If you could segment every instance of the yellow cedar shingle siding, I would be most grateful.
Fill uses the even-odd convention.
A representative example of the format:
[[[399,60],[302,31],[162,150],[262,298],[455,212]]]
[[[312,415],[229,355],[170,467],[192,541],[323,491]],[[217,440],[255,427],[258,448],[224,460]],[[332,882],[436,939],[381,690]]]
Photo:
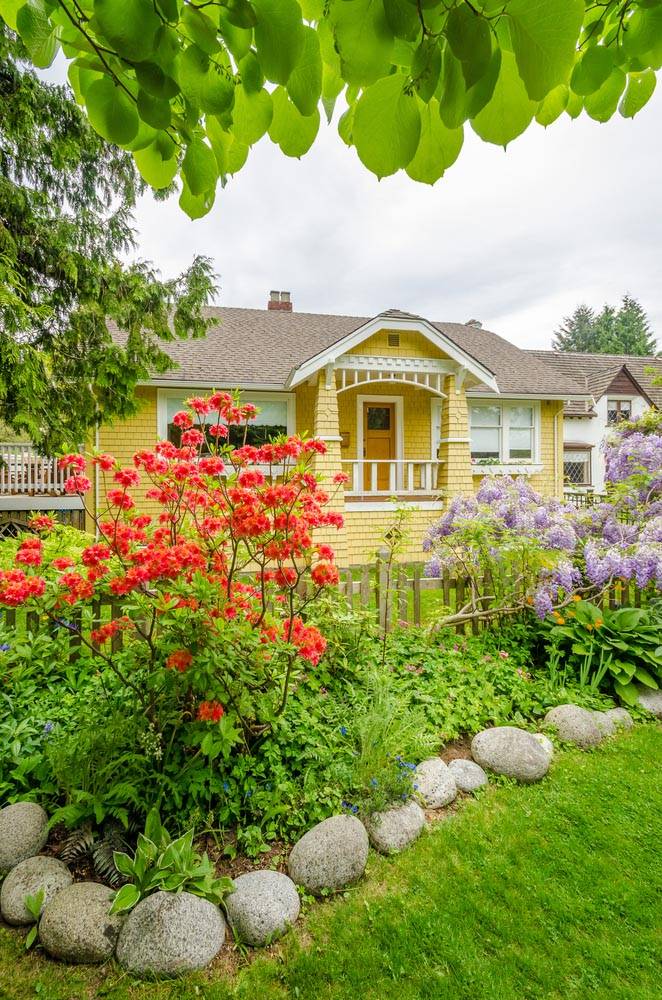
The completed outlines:
[[[399,335],[399,346],[391,346],[388,342],[390,332],[386,329],[373,335],[347,353],[368,356],[378,356],[420,358],[432,358],[441,359],[448,357],[419,332],[406,330],[390,331]]]
[[[123,467],[133,465],[133,455],[138,449],[153,448],[158,436],[157,421],[157,389],[153,387],[138,387],[135,392],[141,406],[134,416],[110,425],[104,425],[99,432],[99,449],[114,455]],[[151,484],[144,482],[144,475],[141,486],[132,491],[142,512],[157,515],[161,510],[156,503],[145,498],[145,493]],[[103,508],[103,477],[100,477],[99,488],[102,510]],[[112,488],[111,477],[106,476],[106,488]]]

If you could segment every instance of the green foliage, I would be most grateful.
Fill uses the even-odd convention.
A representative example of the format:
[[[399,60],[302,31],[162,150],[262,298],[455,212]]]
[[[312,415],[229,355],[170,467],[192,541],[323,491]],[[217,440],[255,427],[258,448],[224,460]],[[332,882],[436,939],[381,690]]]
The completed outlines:
[[[206,853],[200,855],[193,845],[193,830],[173,840],[161,824],[158,812],[152,809],[147,817],[144,834],[139,834],[134,857],[122,852],[115,852],[114,859],[116,868],[128,881],[116,894],[110,912],[114,913],[130,911],[140,900],[159,890],[171,892],[189,892],[218,905],[234,887],[230,878],[216,878],[214,867]]]
[[[554,335],[553,346],[555,350],[610,354],[659,355],[657,340],[651,329],[647,315],[637,300],[625,294],[619,309],[606,305],[599,314],[586,305],[578,305],[571,317],[566,317]],[[634,96],[628,97],[627,93],[624,100],[635,100]]]
[[[19,38],[0,21],[0,147],[0,410],[0,419],[16,433],[25,434],[43,451],[53,453],[80,445],[99,421],[136,412],[135,382],[172,366],[162,346],[175,338],[203,334],[207,326],[200,310],[214,290],[209,260],[198,257],[181,276],[164,282],[147,262],[123,263],[135,244],[130,213],[143,186],[130,155],[111,143],[132,146],[143,176],[157,188],[168,188],[178,168],[177,147],[168,133],[145,122],[170,108],[165,97],[160,102],[138,90],[137,81],[127,90],[94,69],[90,48],[71,76],[75,91],[86,90],[89,122],[66,88],[45,84],[26,68],[28,58],[44,66],[43,53],[49,51],[48,63],[70,32],[49,20],[64,9],[32,0],[18,9]],[[12,29],[16,4],[4,2],[0,11]],[[166,77],[141,69],[142,82],[162,79],[161,88],[168,93]],[[113,341],[109,324],[126,331],[122,342]],[[99,8],[114,11],[114,0],[106,0]],[[125,28],[133,36],[135,24]]]
[[[42,887],[36,894],[29,894],[25,896],[24,901],[25,907],[33,920],[33,924],[27,934],[25,941],[25,947],[27,951],[32,947],[36,940],[38,932],[38,924],[44,902],[45,891]]]
[[[662,685],[662,651],[661,632],[662,618],[657,607],[637,608],[602,609],[589,602],[578,600],[566,614],[562,623],[549,627],[549,647],[550,657],[555,665],[563,661],[563,678],[567,677],[567,671],[574,672],[580,686],[596,691],[605,688],[630,705],[636,705],[638,694],[637,683],[655,689]]]
[[[0,0],[0,13],[19,34],[35,65],[49,65],[60,45],[69,63],[69,76],[78,100],[101,135],[132,151],[144,180],[161,190],[180,170],[184,183],[180,204],[193,219],[211,209],[217,184],[242,167],[250,146],[265,134],[268,98],[277,84],[270,138],[288,156],[301,156],[311,146],[318,129],[320,99],[329,120],[341,94],[348,108],[337,124],[343,141],[355,146],[362,162],[380,178],[404,168],[413,179],[434,184],[458,155],[464,123],[469,122],[483,140],[505,146],[529,127],[534,117],[547,127],[565,110],[574,118],[583,111],[604,122],[619,109],[622,117],[633,117],[651,97],[662,60],[662,5],[659,0],[613,0],[587,5],[581,0],[477,0],[326,0],[231,0],[227,3],[198,5],[188,0],[166,0],[158,7],[144,0],[80,0],[73,5]],[[258,128],[247,128],[240,94],[262,95]],[[216,155],[190,185],[190,149],[196,159],[208,141]],[[143,151],[166,140],[173,141],[167,170]],[[243,148],[241,161],[229,164],[216,148],[228,149],[236,142]],[[446,129],[461,135],[452,139],[434,124],[439,116]]]

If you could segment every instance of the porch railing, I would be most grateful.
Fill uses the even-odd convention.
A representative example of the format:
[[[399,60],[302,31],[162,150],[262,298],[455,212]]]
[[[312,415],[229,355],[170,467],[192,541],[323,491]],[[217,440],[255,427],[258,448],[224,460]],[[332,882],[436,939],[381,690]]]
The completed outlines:
[[[354,459],[342,461],[342,470],[350,477],[346,489],[346,496],[372,494],[384,496],[399,495],[434,494],[438,492],[438,475],[441,462],[437,460],[404,459],[386,460]]]
[[[58,468],[57,458],[41,456],[30,444],[12,443],[0,443],[0,495],[64,495],[64,483],[68,473]]]

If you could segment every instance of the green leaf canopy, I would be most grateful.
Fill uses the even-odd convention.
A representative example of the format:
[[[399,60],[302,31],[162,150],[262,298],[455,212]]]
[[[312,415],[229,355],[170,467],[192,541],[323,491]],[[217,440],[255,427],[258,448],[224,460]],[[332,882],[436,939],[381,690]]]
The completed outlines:
[[[662,65],[662,0],[606,0],[597,4],[573,0],[237,0],[203,5],[195,0],[26,0],[0,0],[0,16],[19,34],[35,66],[49,65],[61,44],[77,99],[100,135],[132,152],[146,182],[160,189],[178,177],[185,186],[179,203],[196,218],[212,204],[211,168],[224,179],[242,168],[250,146],[267,136],[288,156],[301,156],[310,148],[319,128],[321,102],[328,121],[336,120],[342,140],[355,148],[362,163],[379,178],[404,169],[411,178],[429,184],[439,179],[458,154],[465,122],[485,141],[506,146],[531,126],[549,126],[565,113],[572,118],[585,114],[603,123],[618,111],[627,119],[638,113],[655,92],[655,73]],[[213,157],[205,156],[204,192],[196,165],[204,135],[210,139]],[[173,146],[153,146],[163,134]]]

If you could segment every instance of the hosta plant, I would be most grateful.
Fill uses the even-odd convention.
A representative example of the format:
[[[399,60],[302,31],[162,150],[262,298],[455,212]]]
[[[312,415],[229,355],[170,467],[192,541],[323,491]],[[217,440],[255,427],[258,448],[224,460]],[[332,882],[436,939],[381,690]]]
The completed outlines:
[[[116,893],[110,913],[128,912],[142,899],[157,891],[180,892],[186,891],[218,905],[234,887],[231,878],[216,878],[214,867],[206,853],[200,855],[193,845],[193,830],[176,839],[172,839],[161,823],[157,810],[152,810],[148,815],[144,834],[139,834],[134,857],[122,852],[115,852],[114,860],[117,870],[129,881]]]
[[[617,697],[630,704],[635,704],[638,696],[637,683],[656,690],[662,683],[662,642],[660,617],[653,608],[621,608],[614,610],[600,608],[587,601],[576,601],[562,614],[556,616],[557,623],[549,628],[549,646],[554,656],[560,654],[582,683],[597,690],[601,687],[612,688]]]

